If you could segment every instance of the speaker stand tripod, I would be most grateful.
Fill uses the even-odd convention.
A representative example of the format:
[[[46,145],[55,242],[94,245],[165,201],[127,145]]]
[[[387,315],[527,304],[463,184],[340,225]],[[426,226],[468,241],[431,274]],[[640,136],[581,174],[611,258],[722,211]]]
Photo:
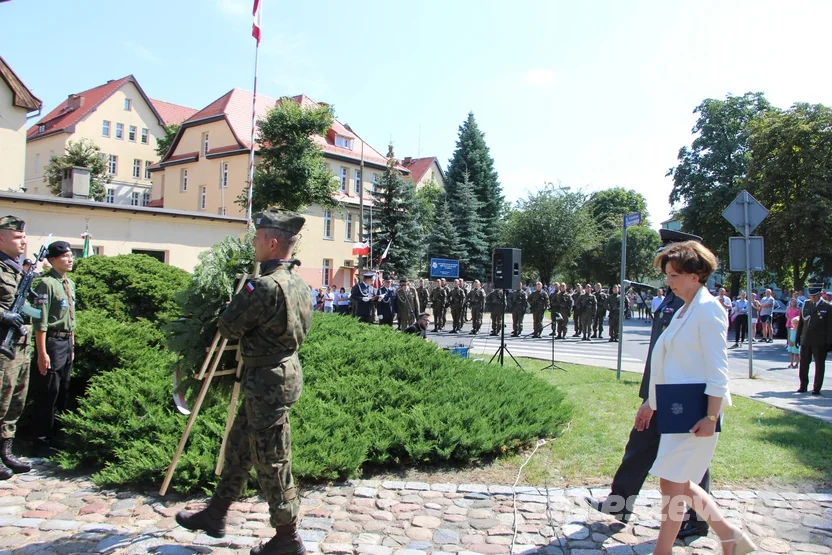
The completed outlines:
[[[489,364],[493,362],[495,358],[498,358],[500,365],[504,367],[504,353],[507,353],[522,371],[522,367],[515,357],[511,353],[505,343],[505,316],[507,304],[507,300],[505,297],[505,291],[503,290],[504,295],[503,296],[504,309],[501,316],[501,344],[498,350],[494,354],[489,362]]]
[[[555,336],[556,330],[555,326],[557,320],[562,318],[559,314],[556,316],[556,320],[553,320],[550,325],[553,332],[551,336],[551,364],[541,369],[541,371],[551,369],[558,369],[567,372],[567,370],[560,366],[555,363]]]

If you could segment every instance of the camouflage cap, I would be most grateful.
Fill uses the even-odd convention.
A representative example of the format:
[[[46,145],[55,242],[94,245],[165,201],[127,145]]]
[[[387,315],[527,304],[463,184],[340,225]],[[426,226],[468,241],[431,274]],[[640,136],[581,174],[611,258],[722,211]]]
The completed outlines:
[[[280,209],[268,209],[268,210],[255,214],[253,218],[256,229],[265,228],[275,228],[294,235],[298,234],[305,223],[305,218],[297,213],[291,211]]]
[[[12,215],[8,215],[6,216],[0,217],[0,229],[10,230],[17,231],[24,231],[25,221]]]

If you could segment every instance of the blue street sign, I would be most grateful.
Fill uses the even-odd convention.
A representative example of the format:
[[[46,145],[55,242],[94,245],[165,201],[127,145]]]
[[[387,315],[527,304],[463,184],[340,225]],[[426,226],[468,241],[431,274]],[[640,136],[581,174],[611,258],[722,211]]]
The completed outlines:
[[[624,223],[624,228],[628,228],[635,225],[639,225],[641,222],[641,213],[635,213],[631,214],[625,216]]]
[[[459,260],[432,258],[430,260],[430,278],[459,278],[460,263]]]

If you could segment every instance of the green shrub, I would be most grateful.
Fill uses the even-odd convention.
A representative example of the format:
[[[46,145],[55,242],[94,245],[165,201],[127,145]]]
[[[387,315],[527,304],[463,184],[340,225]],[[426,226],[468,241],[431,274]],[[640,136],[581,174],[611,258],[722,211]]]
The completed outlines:
[[[571,412],[559,390],[532,375],[494,365],[460,359],[416,337],[404,335],[387,327],[368,326],[341,316],[316,314],[312,330],[300,351],[305,381],[304,393],[292,412],[294,472],[300,478],[329,479],[359,475],[363,469],[415,463],[470,462],[485,456],[514,452],[539,438],[556,436]],[[72,444],[61,460],[65,467],[93,466],[99,469],[93,477],[98,484],[160,483],[186,423],[186,417],[176,414],[171,396],[174,356],[164,351],[149,349],[130,364],[94,377],[78,411],[64,419]],[[220,378],[205,402],[172,485],[182,493],[210,487],[216,481],[212,472],[224,427],[228,398],[228,378]],[[189,403],[193,403],[196,389],[189,390]]]
[[[130,254],[110,257],[104,256],[94,256],[78,260],[70,277],[76,282],[77,310],[100,309],[116,320],[129,321],[144,319],[154,322],[163,322],[180,316],[180,308],[175,298],[175,294],[188,286],[191,280],[190,274],[180,269],[163,263],[146,255]]]

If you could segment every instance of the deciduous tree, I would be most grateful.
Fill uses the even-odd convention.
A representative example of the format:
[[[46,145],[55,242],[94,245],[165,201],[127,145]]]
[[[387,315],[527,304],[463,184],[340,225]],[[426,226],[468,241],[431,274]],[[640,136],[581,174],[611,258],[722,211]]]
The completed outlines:
[[[161,158],[164,157],[172,144],[175,137],[180,128],[180,124],[174,123],[164,127],[165,136],[157,138],[155,150],[157,155]]]
[[[61,191],[64,169],[76,166],[84,167],[90,169],[90,198],[99,201],[104,200],[106,192],[105,185],[111,181],[111,177],[108,172],[107,162],[103,157],[98,146],[88,139],[82,138],[77,141],[67,140],[65,154],[58,156],[52,156],[48,164],[44,169],[44,181],[52,193],[59,196]]]

